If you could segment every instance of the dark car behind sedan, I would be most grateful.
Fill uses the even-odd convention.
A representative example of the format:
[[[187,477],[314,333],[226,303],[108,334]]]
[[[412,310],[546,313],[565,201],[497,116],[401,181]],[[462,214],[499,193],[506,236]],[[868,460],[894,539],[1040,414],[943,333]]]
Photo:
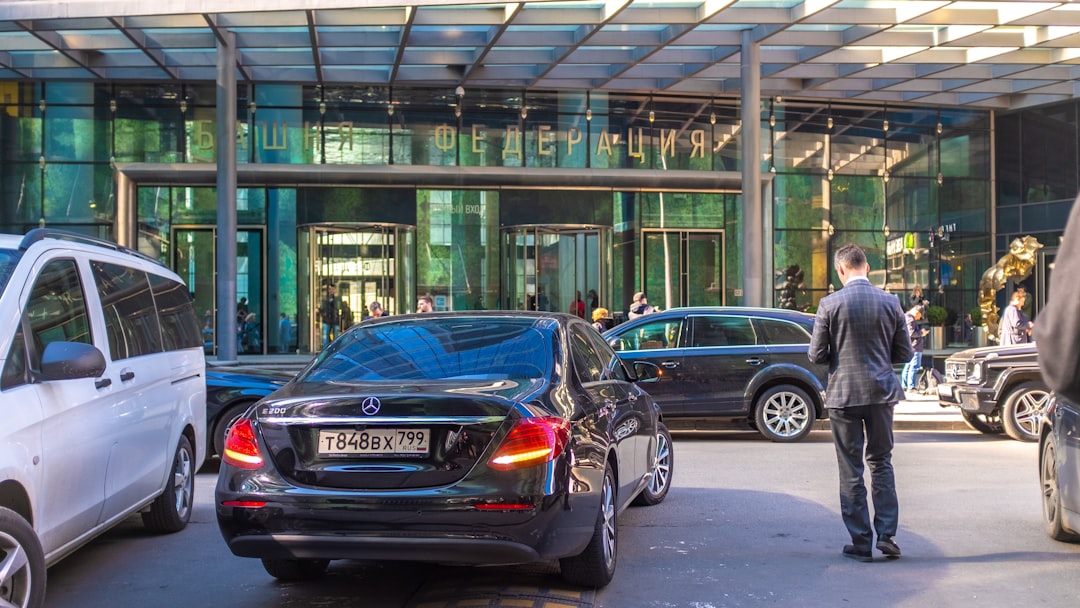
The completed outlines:
[[[596,587],[610,582],[617,560],[617,515],[630,503],[655,504],[663,500],[670,486],[673,460],[671,441],[656,404],[639,384],[658,378],[656,366],[638,364],[632,373],[587,323],[566,313],[482,312],[393,316],[363,321],[335,340],[297,378],[239,418],[228,433],[214,500],[220,529],[234,555],[259,558],[270,575],[287,580],[320,576],[332,559],[369,559],[500,565],[559,559],[563,577],[571,583]]]
[[[1077,440],[1080,435],[1080,406],[1058,395],[1053,395],[1042,414],[1039,435],[1039,469],[1045,530],[1052,539],[1080,543],[1080,444]]]
[[[663,376],[662,382],[650,386],[649,392],[661,405],[665,418],[711,418],[745,422],[770,440],[781,442],[799,441],[810,432],[816,419],[826,417],[823,394],[827,383],[827,366],[809,362],[807,354],[815,316],[802,312],[779,309],[728,307],[689,307],[672,309],[639,317],[605,332],[603,336],[626,362],[645,361],[660,366]]]
[[[279,389],[294,377],[295,373],[284,371],[237,366],[208,366],[206,370],[207,400],[207,428],[210,440],[209,448],[219,457],[222,453],[226,432],[229,426],[255,402]]]

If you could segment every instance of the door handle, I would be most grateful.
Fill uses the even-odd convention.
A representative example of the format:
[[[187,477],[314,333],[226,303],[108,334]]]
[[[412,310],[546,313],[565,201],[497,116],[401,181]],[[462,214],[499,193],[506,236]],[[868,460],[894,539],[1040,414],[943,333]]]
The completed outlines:
[[[675,361],[666,361],[659,364],[662,366],[669,369],[673,369],[679,366],[679,362]]]
[[[763,364],[764,360],[760,358],[754,357],[746,360],[746,364],[747,363],[752,366],[759,366]]]
[[[100,389],[106,388],[106,387],[110,386],[112,382],[110,378],[102,378],[95,381],[95,388]]]
[[[135,375],[133,371],[125,371],[120,373],[120,381],[128,381],[133,379]]]

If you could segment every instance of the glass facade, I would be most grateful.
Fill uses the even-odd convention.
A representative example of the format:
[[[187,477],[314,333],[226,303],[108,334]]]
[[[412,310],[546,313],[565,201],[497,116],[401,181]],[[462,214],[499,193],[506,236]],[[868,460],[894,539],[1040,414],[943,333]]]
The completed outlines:
[[[742,197],[734,190],[677,187],[679,176],[741,171],[741,116],[736,98],[570,91],[472,90],[459,98],[452,89],[254,84],[238,86],[236,144],[240,164],[386,167],[377,185],[271,183],[238,189],[238,292],[261,324],[267,353],[318,349],[314,302],[324,284],[345,285],[355,321],[373,298],[397,315],[414,309],[417,295],[431,294],[441,310],[543,307],[568,311],[579,291],[589,304],[623,312],[635,291],[645,290],[654,305],[742,304]],[[808,310],[839,284],[831,265],[832,250],[851,241],[866,247],[876,283],[900,295],[918,286],[955,314],[975,306],[979,276],[992,261],[991,114],[980,111],[765,100],[762,109],[762,174],[770,178],[766,241],[774,243],[766,272],[773,272],[773,305]],[[218,149],[214,84],[48,83],[6,83],[0,135],[4,163],[0,168],[0,226],[11,233],[45,224],[116,238],[116,163],[212,164]],[[213,310],[217,191],[203,184],[173,183],[137,187],[138,247],[177,269],[192,288],[200,310]],[[1010,160],[1012,198],[997,211],[999,226],[1010,211],[1024,220],[1009,225],[1052,227],[1063,199],[1046,198],[1076,187],[1076,151],[1071,174]],[[1038,127],[1069,141],[1075,149],[1076,110],[1038,114]],[[394,175],[395,166],[452,172],[459,186],[429,187]],[[541,187],[491,182],[503,170],[550,170],[563,177]],[[649,185],[591,187],[586,176],[615,170],[648,175]],[[1001,118],[1021,143],[1026,115]],[[1042,196],[1043,214],[1019,207]],[[470,168],[490,169],[483,181],[471,177]],[[281,314],[293,329],[278,333]],[[210,313],[207,340],[216,341]]]

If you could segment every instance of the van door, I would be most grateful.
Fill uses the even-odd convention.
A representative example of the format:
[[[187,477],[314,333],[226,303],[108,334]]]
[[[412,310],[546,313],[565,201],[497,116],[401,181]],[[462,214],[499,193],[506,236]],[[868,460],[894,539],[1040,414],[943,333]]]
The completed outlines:
[[[166,468],[171,466],[175,444],[170,435],[175,428],[176,390],[171,381],[175,372],[163,347],[160,323],[146,271],[108,261],[96,259],[89,261],[94,290],[99,299],[103,314],[107,365],[106,373],[114,382],[114,401],[111,417],[115,430],[110,451],[105,487],[106,500],[101,520],[106,521],[160,493]]]
[[[115,424],[109,414],[115,388],[103,377],[30,383],[29,371],[40,369],[41,354],[49,343],[63,341],[93,344],[93,338],[84,287],[75,259],[44,255],[34,265],[16,338],[11,351],[25,357],[25,371],[9,357],[4,369],[3,392],[12,394],[33,393],[41,405],[41,485],[35,498],[38,508],[37,527],[46,556],[79,537],[95,526],[101,514],[108,457]]]

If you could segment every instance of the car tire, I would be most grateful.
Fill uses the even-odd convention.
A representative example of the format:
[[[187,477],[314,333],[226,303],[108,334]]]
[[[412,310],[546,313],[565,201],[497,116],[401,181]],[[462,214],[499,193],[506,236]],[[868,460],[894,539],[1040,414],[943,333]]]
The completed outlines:
[[[671,435],[664,423],[658,423],[658,427],[655,456],[655,467],[646,486],[635,498],[632,504],[638,506],[650,506],[658,504],[664,500],[670,488],[673,471],[673,455]]]
[[[1039,418],[1049,401],[1050,395],[1049,389],[1040,382],[1024,382],[1013,389],[1004,400],[1001,416],[1005,433],[1010,437],[1016,440],[1030,442],[1038,441],[1039,425]]]
[[[584,587],[597,588],[606,586],[613,578],[617,561],[618,536],[617,519],[617,494],[614,474],[610,464],[605,468],[600,494],[600,503],[592,537],[589,543],[581,554],[560,560],[561,576],[567,583]]]
[[[185,528],[192,514],[194,487],[194,453],[190,442],[185,435],[181,435],[177,446],[172,465],[170,479],[164,491],[151,504],[148,510],[141,513],[144,526],[151,531],[159,533],[173,533]]]
[[[961,416],[969,428],[984,434],[1001,434],[1003,429],[1000,417],[996,412],[992,414],[983,414],[961,410]]]
[[[771,441],[785,443],[800,441],[806,437],[813,428],[816,412],[814,402],[804,390],[794,385],[785,384],[771,387],[763,392],[757,399],[754,406],[754,426],[762,435]]]
[[[267,573],[279,580],[286,581],[300,581],[311,580],[322,577],[325,573],[329,564],[329,560],[307,559],[261,559],[263,566]]]
[[[212,445],[214,450],[214,454],[219,457],[223,454],[225,441],[228,430],[236,420],[248,410],[255,401],[248,401],[239,404],[235,404],[229,407],[219,415],[213,426]]]
[[[1042,503],[1043,519],[1046,532],[1050,538],[1060,541],[1073,542],[1080,542],[1080,535],[1066,529],[1063,524],[1062,515],[1064,511],[1058,483],[1058,469],[1056,459],[1056,446],[1052,438],[1048,437],[1043,445],[1040,463],[1040,483],[1042,490]]]
[[[20,608],[41,608],[44,604],[46,585],[46,570],[42,547],[36,534],[28,522],[16,512],[0,506],[0,566],[7,564],[14,564],[13,569],[0,568],[0,604],[14,606]]]

